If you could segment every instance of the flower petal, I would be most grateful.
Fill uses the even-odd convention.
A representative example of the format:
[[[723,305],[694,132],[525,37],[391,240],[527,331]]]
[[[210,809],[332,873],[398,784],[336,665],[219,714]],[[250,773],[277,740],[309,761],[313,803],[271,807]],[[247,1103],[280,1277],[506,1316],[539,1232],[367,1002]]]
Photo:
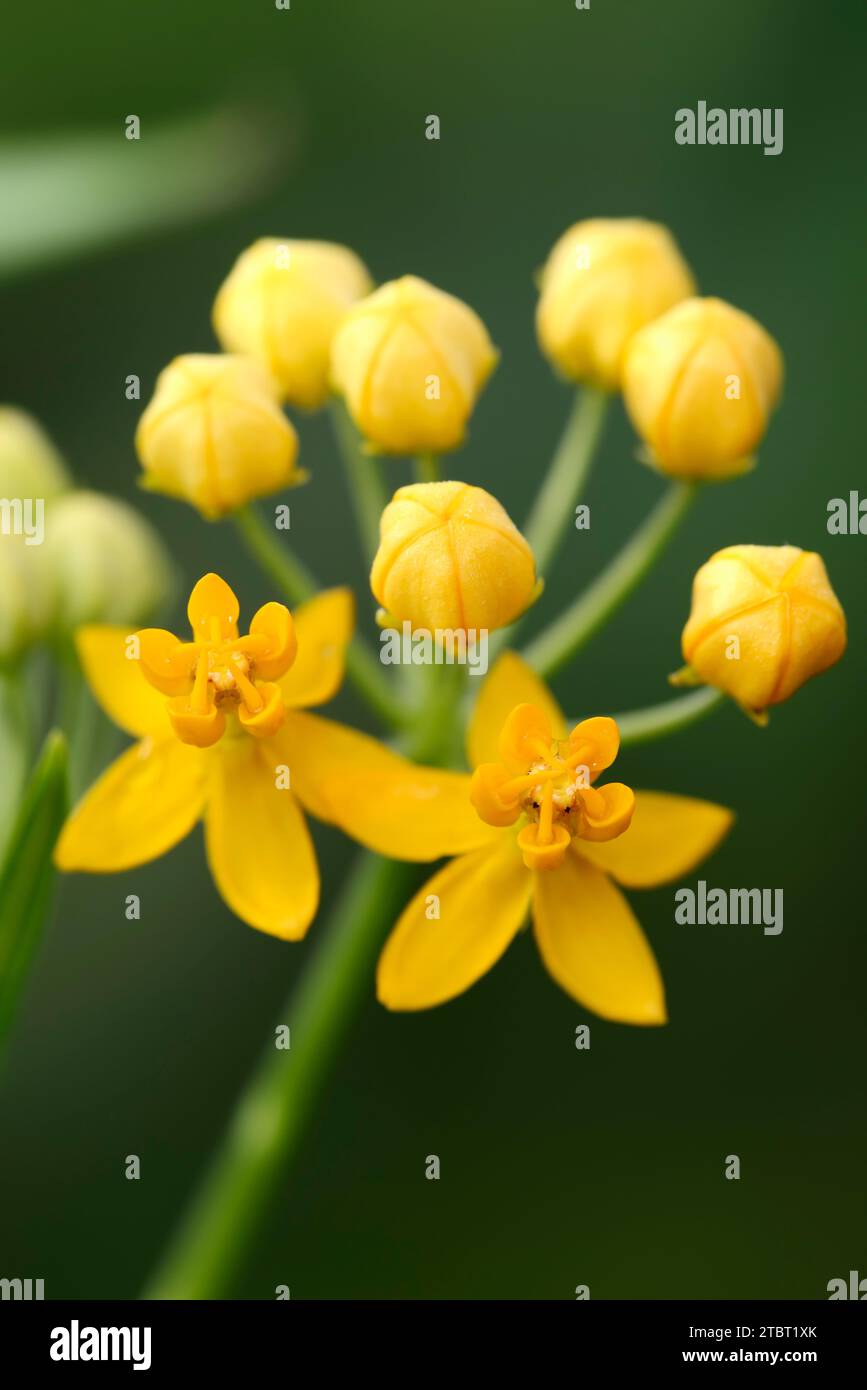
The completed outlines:
[[[498,744],[500,762],[513,774],[526,773],[529,768],[540,760],[548,762],[551,756],[553,735],[552,725],[546,711],[533,704],[523,703],[512,708],[501,729]]]
[[[291,668],[279,682],[285,702],[290,707],[301,708],[324,703],[336,693],[343,679],[346,647],[351,639],[354,627],[354,596],[349,588],[334,588],[321,593],[295,610],[294,621],[297,640],[297,655]]]
[[[224,741],[212,758],[205,820],[207,857],[216,885],[229,907],[247,924],[285,940],[301,940],[315,914],[319,898],[319,876],[315,853],[304,816],[290,789],[280,789],[272,763],[273,741],[260,742],[246,738]]]
[[[203,642],[230,640],[238,635],[239,604],[236,596],[228,584],[218,575],[212,572],[202,577],[193,588],[188,603],[187,613],[194,639]]]
[[[678,879],[712,853],[731,827],[735,816],[727,808],[695,798],[652,792],[635,792],[636,801],[634,814],[629,828],[617,838],[608,842],[591,844],[584,840],[573,842],[577,853],[612,876],[626,887],[649,888]]]
[[[507,948],[527,915],[533,876],[525,869],[510,832],[500,832],[495,842],[485,848],[456,858],[434,875],[406,907],[383,950],[377,971],[377,994],[383,1005],[394,1010],[412,1010],[433,1007],[462,993],[491,968]],[[428,915],[438,909],[438,917]]]
[[[625,1023],[646,1025],[666,1023],[664,991],[659,969],[646,938],[626,899],[605,875],[575,855],[566,855],[561,867],[535,874],[533,913],[536,938],[544,962],[551,975],[577,1002],[604,1018]]]
[[[470,780],[469,775],[418,766],[367,735],[315,715],[291,711],[272,743],[290,771],[293,788],[307,809],[322,820],[336,824],[366,847],[394,858],[423,862],[472,850],[491,841],[498,833],[480,819],[469,800]]]
[[[548,716],[555,739],[565,738],[566,728],[565,718],[545,683],[517,653],[506,651],[498,658],[481,687],[469,724],[467,738],[467,753],[470,765],[474,768],[481,763],[500,761],[498,744],[500,732],[508,716],[515,706],[523,703],[535,705]]]
[[[135,737],[150,735],[161,737],[168,735],[170,730],[164,697],[147,682],[136,659],[126,654],[135,647],[128,645],[135,632],[124,628],[104,625],[89,625],[78,629],[75,636],[77,652],[88,683],[96,699],[107,715],[120,727]]]
[[[138,866],[165,854],[190,831],[202,813],[205,793],[205,767],[202,753],[170,736],[164,739],[147,738],[127,750],[105,771],[72,812],[61,833],[54,855],[57,866],[64,871],[113,872]]]

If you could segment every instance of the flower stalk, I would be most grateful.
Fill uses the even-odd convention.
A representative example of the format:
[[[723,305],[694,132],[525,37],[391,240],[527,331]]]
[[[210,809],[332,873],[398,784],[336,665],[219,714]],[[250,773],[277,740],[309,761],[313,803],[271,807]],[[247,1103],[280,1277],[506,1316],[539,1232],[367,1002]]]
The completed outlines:
[[[573,518],[575,506],[586,484],[608,408],[609,396],[605,391],[587,386],[576,394],[571,412],[547,473],[524,528],[524,534],[534,554],[538,572],[543,574],[550,565],[566,531]]]
[[[529,645],[524,654],[527,661],[543,676],[550,677],[565,665],[611,617],[647,574],[660,556],[694,501],[697,491],[696,483],[671,483],[662,499],[614,559],[588,588],[564,612]]]
[[[362,450],[358,434],[343,402],[334,397],[330,403],[330,412],[334,433],[344,468],[366,563],[371,563],[379,542],[379,520],[388,500],[380,462],[375,456],[365,454]]]
[[[271,1041],[238,1103],[210,1170],[143,1297],[150,1299],[212,1299],[226,1295],[256,1233],[275,1186],[299,1148],[311,1114],[323,1090],[343,1036],[362,1000],[370,995],[374,963],[386,932],[418,876],[417,867],[364,853],[359,856],[313,958],[281,1018],[290,1027],[291,1049],[279,1050]]]
[[[256,509],[248,505],[234,514],[236,524],[247,547],[264,571],[281,590],[292,605],[305,601],[316,592],[317,584],[310,572],[287,547],[282,545]],[[408,723],[409,713],[391,689],[383,671],[373,652],[356,636],[348,648],[346,655],[347,674],[358,693],[386,727],[397,731]]]
[[[672,699],[641,709],[614,716],[623,746],[633,746],[657,740],[679,732],[702,720],[725,704],[727,699],[724,693],[712,687],[704,687],[676,699]]]

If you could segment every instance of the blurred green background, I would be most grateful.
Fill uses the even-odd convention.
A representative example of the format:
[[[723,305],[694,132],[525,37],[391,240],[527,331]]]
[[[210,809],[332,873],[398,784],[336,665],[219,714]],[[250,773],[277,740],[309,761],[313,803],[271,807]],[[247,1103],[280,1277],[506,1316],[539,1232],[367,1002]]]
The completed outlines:
[[[689,883],[785,889],[785,931],[774,939],[755,927],[676,927],[672,888],[632,896],[666,976],[671,1025],[647,1032],[590,1019],[547,978],[528,934],[468,996],[429,1014],[390,1017],[368,994],[299,1162],[285,1180],[235,1294],[266,1299],[284,1282],[296,1298],[567,1298],[584,1282],[594,1297],[824,1297],[828,1279],[866,1268],[865,1173],[864,691],[864,537],[828,537],[826,502],[864,484],[863,335],[854,292],[864,260],[855,196],[866,130],[854,120],[866,15],[858,0],[596,1],[583,13],[569,0],[443,0],[431,7],[390,0],[296,0],[282,13],[268,0],[154,0],[133,10],[94,0],[7,12],[0,137],[107,129],[121,141],[124,116],[141,116],[142,141],[123,150],[134,161],[160,122],[217,106],[255,106],[274,164],[258,192],[206,219],[13,277],[0,287],[4,348],[0,398],[26,406],[48,426],[82,481],[136,500],[167,539],[187,582],[215,567],[238,588],[245,610],[267,596],[228,526],[206,526],[189,508],[137,492],[132,436],[140,406],[124,399],[125,376],[140,373],[146,398],[158,370],[178,351],[211,351],[210,301],[237,253],[259,234],[337,239],[357,249],[380,281],[411,270],[468,300],[484,318],[503,357],[452,472],[492,489],[520,522],[561,428],[569,399],[533,343],[534,273],[558,234],[580,216],[644,214],[672,227],[704,290],[750,310],[780,341],[788,364],[785,398],[753,476],[708,492],[649,582],[556,684],[572,712],[611,712],[665,699],[696,566],[725,543],[792,543],[821,550],[850,621],[850,651],[839,667],[805,689],[760,732],[730,708],[678,738],[624,754],[617,770],[630,784],[693,793],[733,805],[740,819],[726,846]],[[206,873],[199,831],[167,859],[132,874],[66,880],[0,1084],[0,1275],[44,1277],[48,1297],[136,1296],[208,1160],[237,1094],[318,936],[288,947],[242,926],[222,905]],[[618,404],[590,490],[592,530],[571,533],[535,620],[537,624],[585,583],[646,512],[662,485],[632,458],[633,440]],[[293,540],[326,581],[353,583],[368,630],[373,616],[328,427],[316,418],[299,422],[311,485],[293,497]],[[771,159],[756,148],[678,148],[674,110],[698,103],[785,108],[785,152]],[[337,833],[316,828],[329,900],[354,851]],[[354,698],[342,694],[331,711],[362,724]],[[201,156],[220,180],[224,153],[217,142]],[[575,1026],[591,1021],[591,1051],[575,1051]],[[142,1156],[142,1181],[124,1180],[126,1154]],[[442,1181],[424,1180],[425,1155],[441,1156]],[[126,894],[141,895],[142,921],[124,919]],[[426,114],[441,116],[440,143],[423,138]],[[741,1155],[741,1182],[722,1177],[729,1153]]]

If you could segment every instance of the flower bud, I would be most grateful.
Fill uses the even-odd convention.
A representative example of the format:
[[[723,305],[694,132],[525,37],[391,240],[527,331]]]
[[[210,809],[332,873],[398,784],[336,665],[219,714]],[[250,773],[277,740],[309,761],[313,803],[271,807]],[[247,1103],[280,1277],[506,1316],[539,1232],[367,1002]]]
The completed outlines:
[[[764,435],[770,415],[779,397],[783,373],[781,352],[772,338],[754,319],[717,298],[687,300],[636,334],[628,348],[624,370],[624,403],[636,429],[648,447],[651,462],[663,472],[676,477],[713,480],[731,477],[752,467],[752,455]]]
[[[224,350],[256,358],[280,384],[284,399],[294,406],[315,410],[325,402],[329,388],[329,365],[331,341],[341,318],[352,303],[370,292],[373,283],[365,266],[350,249],[336,244],[313,241],[283,241],[264,237],[243,252],[218,292],[213,311],[214,329]]]
[[[430,630],[494,630],[516,619],[539,594],[533,555],[526,541],[496,499],[481,488],[454,481],[410,485],[399,489],[383,512],[380,524],[381,542],[371,569],[371,589],[391,620]]]
[[[566,378],[614,390],[620,387],[623,359],[627,344],[637,330],[695,291],[692,274],[667,228],[642,219],[591,219],[574,224],[556,243],[541,274],[541,292],[536,315],[537,334],[541,349]]]
[[[689,664],[687,677],[674,677],[674,683],[705,682],[726,692],[748,711],[761,711],[790,697],[806,681],[837,663],[846,648],[846,624],[844,612],[831,587],[821,556],[792,546],[769,547],[740,544],[717,552],[697,572],[693,585],[692,610],[682,635],[682,654]]]
[[[251,499],[285,488],[301,479],[295,467],[298,449],[297,433],[279,408],[276,383],[257,362],[242,357],[200,354],[177,357],[160,373],[154,394],[139,422],[135,441],[147,488],[189,501],[211,520],[239,508]]]
[[[457,448],[464,438],[467,421],[478,396],[496,364],[497,355],[482,321],[466,304],[415,276],[407,276],[384,285],[348,311],[335,335],[331,355],[332,383],[345,396],[347,407],[362,435],[379,451],[400,454],[437,454]]]
[[[167,554],[151,525],[126,502],[94,492],[75,491],[55,500],[47,511],[43,560],[52,584],[54,599],[54,624],[59,632],[70,632],[84,623],[139,624],[155,612],[167,596],[171,581],[171,568]]]
[[[54,496],[70,484],[61,456],[39,424],[28,414],[14,407],[4,406],[0,408],[0,499],[47,499]]]

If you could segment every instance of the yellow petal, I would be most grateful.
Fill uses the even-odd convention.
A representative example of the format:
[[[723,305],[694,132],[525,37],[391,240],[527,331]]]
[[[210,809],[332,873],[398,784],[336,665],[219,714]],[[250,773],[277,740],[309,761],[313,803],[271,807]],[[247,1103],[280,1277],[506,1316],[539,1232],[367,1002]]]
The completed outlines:
[[[620,736],[616,721],[608,717],[597,716],[582,721],[574,727],[569,735],[570,761],[574,759],[578,764],[587,766],[591,781],[595,780],[599,773],[612,765],[617,757],[620,745]]]
[[[467,753],[471,768],[481,763],[499,761],[499,736],[506,719],[515,706],[524,703],[535,705],[546,714],[550,722],[555,740],[565,737],[566,721],[556,702],[545,684],[517,653],[506,651],[497,660],[482,685],[468,726]]]
[[[469,775],[418,766],[387,748],[375,739],[318,716],[292,711],[272,742],[290,771],[292,786],[306,808],[320,819],[339,825],[347,834],[374,851],[399,859],[424,862],[478,848],[499,834],[480,819],[469,801],[470,781]]]
[[[713,852],[733,824],[734,814],[724,807],[702,800],[676,795],[640,791],[635,794],[635,811],[629,828],[617,838],[608,842],[591,844],[584,840],[574,842],[577,853],[611,875],[626,887],[649,888],[678,879]]]
[[[334,588],[320,593],[295,611],[294,620],[297,643],[297,655],[291,668],[279,682],[285,703],[290,707],[301,708],[324,703],[336,693],[343,679],[346,647],[351,639],[354,626],[354,597],[349,588]]]
[[[183,643],[173,634],[163,629],[149,628],[140,630],[137,634],[139,653],[139,669],[142,676],[160,695],[176,697],[189,693],[193,686],[196,661],[196,647],[191,643]]]
[[[626,833],[634,814],[635,794],[627,785],[618,783],[609,783],[599,788],[585,788],[579,794],[582,802],[581,841],[608,842]]]
[[[536,874],[533,907],[535,933],[543,961],[554,979],[580,1004],[604,1018],[625,1023],[648,1025],[666,1022],[663,984],[655,958],[640,926],[625,898],[606,876],[576,856],[567,854],[560,868]]]
[[[72,812],[63,829],[55,851],[55,864],[64,871],[113,872],[138,866],[165,854],[189,832],[202,812],[205,793],[205,767],[202,754],[171,736],[161,740],[146,738],[126,751],[105,771]]]
[[[227,905],[247,924],[285,940],[301,940],[315,914],[319,898],[319,876],[315,854],[305,820],[291,790],[280,788],[272,739],[262,743],[248,738],[224,741],[212,756],[205,821],[207,858],[216,884]]]
[[[257,678],[272,681],[285,674],[294,662],[297,652],[297,637],[291,613],[282,603],[268,602],[257,611],[250,624],[249,635],[239,641],[238,648],[251,656],[255,663]]]
[[[86,678],[95,698],[109,717],[120,727],[135,737],[150,735],[163,737],[170,732],[164,698],[145,681],[137,660],[126,654],[136,648],[128,640],[136,635],[124,628],[99,625],[80,627],[76,633],[76,647]]]
[[[498,750],[501,763],[513,774],[524,773],[533,765],[541,761],[548,762],[551,756],[553,735],[551,722],[544,710],[532,704],[522,703],[513,708],[503,724],[498,742]]]
[[[237,623],[239,614],[239,604],[234,592],[222,578],[214,573],[208,573],[197,582],[190,595],[187,612],[195,640],[208,642],[228,640],[238,635]],[[217,626],[215,632],[213,626],[215,620]]]
[[[511,833],[502,831],[490,846],[453,860],[431,878],[404,910],[381,955],[377,975],[377,995],[385,1006],[394,1010],[412,1010],[433,1007],[462,993],[492,967],[506,949],[527,915],[533,876],[525,869]]]

